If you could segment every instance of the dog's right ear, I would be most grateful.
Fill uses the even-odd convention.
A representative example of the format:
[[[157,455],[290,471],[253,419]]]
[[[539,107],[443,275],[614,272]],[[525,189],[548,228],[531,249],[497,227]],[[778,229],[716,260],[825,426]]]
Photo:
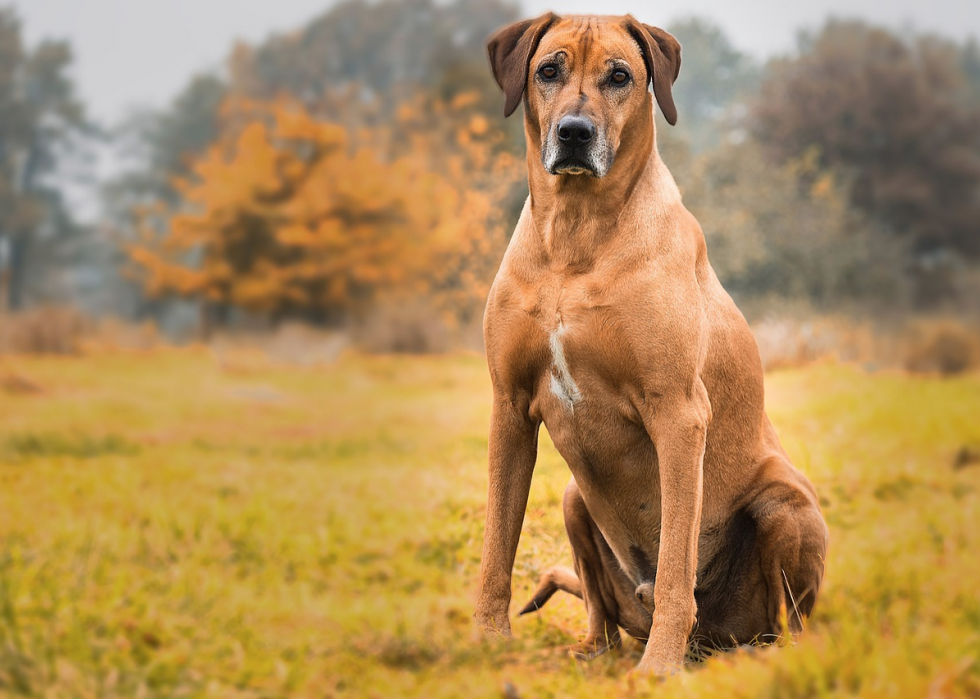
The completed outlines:
[[[529,69],[529,62],[546,30],[559,18],[550,12],[536,19],[522,21],[503,28],[490,37],[487,47],[492,71],[495,79],[505,95],[504,117],[510,116],[520,102],[525,91]]]

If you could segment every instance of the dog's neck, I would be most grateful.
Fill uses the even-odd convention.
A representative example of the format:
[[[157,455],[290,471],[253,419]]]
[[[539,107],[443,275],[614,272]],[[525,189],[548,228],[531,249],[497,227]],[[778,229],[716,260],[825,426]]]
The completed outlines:
[[[541,250],[549,267],[585,270],[590,269],[624,227],[619,225],[623,214],[628,211],[637,188],[655,188],[655,199],[664,207],[680,201],[680,196],[672,177],[660,158],[656,146],[656,137],[652,108],[648,115],[638,115],[640,123],[623,131],[634,136],[620,143],[614,164],[607,175],[601,178],[584,175],[552,175],[545,170],[541,160],[541,135],[526,121],[528,171],[531,216]]]

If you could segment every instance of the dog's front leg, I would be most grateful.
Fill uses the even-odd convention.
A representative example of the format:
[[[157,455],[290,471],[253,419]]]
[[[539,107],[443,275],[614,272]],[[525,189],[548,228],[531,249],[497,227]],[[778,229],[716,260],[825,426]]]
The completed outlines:
[[[696,618],[695,588],[702,500],[703,478],[702,470],[707,426],[710,419],[710,405],[706,391],[700,379],[696,379],[694,389],[687,395],[674,400],[661,399],[644,420],[657,449],[662,503],[660,546],[654,592],[653,618],[648,642],[637,670],[663,676],[681,669],[689,636]]]
[[[481,569],[481,591],[474,617],[485,632],[510,635],[509,609],[512,571],[526,508],[537,451],[537,439],[539,424],[528,415],[527,401],[513,400],[507,397],[498,397],[494,402],[489,440],[489,490]]]

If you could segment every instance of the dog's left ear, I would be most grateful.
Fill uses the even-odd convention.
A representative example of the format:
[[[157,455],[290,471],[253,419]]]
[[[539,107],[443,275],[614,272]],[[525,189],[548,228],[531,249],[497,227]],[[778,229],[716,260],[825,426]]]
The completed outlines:
[[[534,20],[525,20],[503,28],[490,37],[487,48],[494,78],[505,94],[505,117],[510,116],[522,99],[526,86],[531,58],[545,32],[558,17],[550,12]]]
[[[681,63],[681,47],[678,41],[670,34],[662,29],[641,23],[631,16],[627,16],[627,28],[641,47],[649,78],[652,82],[654,94],[662,112],[669,124],[675,125],[677,120],[677,112],[672,95],[672,85],[678,76]]]

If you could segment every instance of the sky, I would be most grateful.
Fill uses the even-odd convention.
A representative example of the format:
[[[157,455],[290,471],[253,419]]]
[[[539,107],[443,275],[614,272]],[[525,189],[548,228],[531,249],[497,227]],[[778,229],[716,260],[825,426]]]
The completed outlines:
[[[121,119],[134,108],[166,105],[195,72],[220,68],[235,40],[258,42],[270,34],[291,31],[329,7],[331,0],[0,0],[0,5],[14,4],[30,44],[42,37],[69,39],[74,48],[76,60],[74,74],[81,95],[94,118],[107,125]],[[803,3],[790,0],[668,0],[523,0],[522,6],[528,16],[551,10],[561,13],[631,13],[645,23],[663,26],[675,19],[693,15],[705,16],[722,26],[737,47],[761,58],[792,49],[798,29],[819,26],[828,15],[863,18],[892,27],[938,32],[958,39],[980,36],[980,0],[812,0]]]

